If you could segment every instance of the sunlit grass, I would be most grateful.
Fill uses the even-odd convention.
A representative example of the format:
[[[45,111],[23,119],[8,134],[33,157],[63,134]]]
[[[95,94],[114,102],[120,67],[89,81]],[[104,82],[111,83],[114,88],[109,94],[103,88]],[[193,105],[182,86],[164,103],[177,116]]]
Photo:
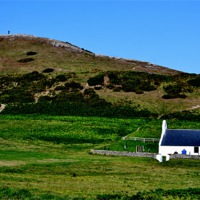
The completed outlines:
[[[1,187],[6,187],[18,189],[26,189],[32,193],[38,195],[46,194],[47,193],[61,196],[93,198],[100,194],[124,194],[133,195],[140,191],[149,191],[157,188],[170,189],[196,188],[200,184],[199,171],[200,164],[199,160],[171,160],[165,163],[160,163],[151,158],[140,158],[109,156],[91,155],[88,151],[95,148],[100,149],[105,146],[109,146],[118,150],[123,150],[123,142],[120,135],[122,130],[126,134],[130,134],[134,136],[138,136],[159,137],[161,130],[161,120],[140,119],[122,119],[112,118],[57,116],[24,115],[20,116],[0,115],[0,181]],[[58,137],[69,136],[68,131],[72,134],[74,138],[80,138],[87,139],[87,143],[83,140],[79,140],[79,143],[73,141],[69,142],[65,140],[58,142],[43,139],[41,140],[39,136],[44,133]],[[193,128],[200,128],[200,123],[195,123],[187,121],[169,121],[169,127],[176,128],[184,128],[188,127]],[[100,138],[104,138],[103,142],[98,142]],[[32,138],[24,136],[31,134]],[[129,143],[130,148],[134,144]]]

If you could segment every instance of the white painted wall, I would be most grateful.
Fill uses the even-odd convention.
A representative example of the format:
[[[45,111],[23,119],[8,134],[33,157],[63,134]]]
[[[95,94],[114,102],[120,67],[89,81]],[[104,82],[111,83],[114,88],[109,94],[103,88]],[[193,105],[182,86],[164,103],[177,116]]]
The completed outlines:
[[[199,155],[198,153],[194,153],[194,147],[192,146],[159,146],[159,154],[163,155],[174,154],[176,151],[178,154],[182,154],[182,150],[185,149],[186,151],[186,155]],[[200,151],[200,146],[199,148],[199,153]]]

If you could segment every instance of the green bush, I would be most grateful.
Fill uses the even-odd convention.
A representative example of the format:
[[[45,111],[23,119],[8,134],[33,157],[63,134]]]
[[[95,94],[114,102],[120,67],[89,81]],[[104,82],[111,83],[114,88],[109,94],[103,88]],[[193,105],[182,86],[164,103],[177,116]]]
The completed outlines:
[[[62,75],[57,75],[55,79],[57,83],[58,82],[64,82],[68,80],[68,77],[66,75],[60,74]]]
[[[181,98],[185,98],[188,97],[184,94],[180,94],[185,91],[183,86],[184,84],[179,83],[177,84],[170,84],[166,86],[163,87],[164,91],[168,94],[163,95],[162,98],[165,99]]]
[[[181,99],[187,98],[187,96],[183,94],[166,94],[161,97],[164,99],[170,99],[179,98],[183,98]]]
[[[200,75],[197,76],[197,77],[188,81],[188,84],[192,86],[199,87],[200,87]]]
[[[74,91],[72,92],[61,91],[60,93],[56,95],[53,99],[53,102],[64,102],[62,103],[67,102],[82,102],[84,101],[82,93]]]
[[[81,84],[77,82],[73,81],[70,82],[66,83],[65,82],[65,86],[67,90],[71,90],[69,89],[73,90],[76,89],[80,90],[83,89],[83,85],[82,87]]]
[[[26,81],[31,81],[29,82],[36,81],[40,80],[46,77],[42,74],[36,71],[33,71],[33,72],[22,75],[22,77],[20,79],[21,82]]]
[[[17,61],[21,63],[25,63],[29,62],[34,61],[34,58],[24,58]]]
[[[42,71],[44,73],[50,73],[54,71],[54,69],[52,68],[47,68]]]
[[[173,94],[171,95],[176,94],[174,95],[181,93],[182,92],[182,88],[181,84],[170,84],[168,85],[163,87],[164,91],[169,94]]]
[[[143,94],[145,92],[143,90],[139,89],[134,92],[137,94]]]
[[[87,88],[89,89],[85,89],[83,93],[85,97],[85,95],[93,96],[96,96],[96,93],[94,89],[92,88]]]
[[[29,56],[32,55],[36,55],[38,53],[36,52],[30,51],[25,54]]]
[[[121,84],[121,81],[119,77],[119,72],[109,71],[107,72],[106,73],[110,80],[110,84],[117,85]]]
[[[55,91],[60,90],[66,90],[66,87],[64,86],[56,86],[54,90],[57,90]]]
[[[0,101],[3,103],[28,103],[33,102],[35,101],[34,97],[31,93],[20,88],[15,88],[8,90],[4,90],[0,96]]]
[[[99,74],[94,77],[89,78],[87,82],[88,82],[89,86],[102,85],[104,82],[104,74],[100,73],[102,74]]]
[[[55,98],[48,96],[40,96],[38,100],[38,102],[48,102],[53,100]]]

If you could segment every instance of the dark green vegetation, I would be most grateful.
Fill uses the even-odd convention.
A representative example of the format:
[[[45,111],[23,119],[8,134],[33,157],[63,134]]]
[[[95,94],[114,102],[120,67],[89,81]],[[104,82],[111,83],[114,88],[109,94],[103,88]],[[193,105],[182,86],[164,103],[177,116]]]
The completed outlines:
[[[88,83],[90,87],[84,87],[82,84],[75,80],[76,74],[71,72],[70,73],[50,75],[34,71],[30,73],[18,75],[4,75],[0,77],[0,83],[1,87],[0,100],[1,104],[8,104],[3,113],[10,114],[32,114],[37,113],[42,114],[65,115],[88,116],[100,116],[131,117],[155,117],[172,118],[174,117],[182,119],[194,119],[199,120],[198,110],[184,110],[175,112],[165,113],[163,102],[159,102],[161,111],[156,111],[151,108],[146,108],[143,106],[135,103],[128,98],[116,99],[111,101],[107,98],[103,97],[103,90],[110,90],[110,93],[118,93],[122,90],[124,95],[134,91],[134,94],[139,96],[145,92],[156,91],[162,86],[165,93],[161,98],[168,99],[173,99],[180,98],[186,99],[188,94],[191,96],[194,91],[198,91],[200,87],[192,85],[192,80],[196,80],[199,76],[195,75],[184,75],[184,80],[179,76],[174,76],[153,74],[149,74],[145,72],[133,72],[129,71],[123,72],[116,72],[116,71],[101,73],[94,77],[88,79]],[[197,99],[200,98],[198,94]]]
[[[61,116],[33,115],[0,115],[0,184],[1,198],[24,199],[108,199],[149,199],[161,198],[169,199],[173,198],[188,199],[186,198],[198,199],[199,191],[197,187],[200,183],[199,174],[199,160],[171,160],[166,163],[158,163],[155,159],[147,158],[110,157],[93,155],[89,153],[90,149],[101,149],[108,148],[112,150],[134,151],[136,145],[144,145],[146,152],[149,144],[155,151],[156,143],[140,143],[128,141],[127,149],[123,149],[125,142],[121,140],[121,136],[150,137],[160,138],[162,120],[148,119],[149,118],[132,119],[93,117]],[[167,125],[171,128],[195,128],[200,129],[200,122],[170,120]]]
[[[112,58],[104,56],[98,56],[91,52],[75,46],[69,43],[29,36],[11,36],[0,36],[0,102],[1,106],[0,112],[0,199],[7,199],[156,199],[198,199],[200,182],[199,175],[199,160],[171,160],[166,163],[158,163],[155,159],[145,158],[111,157],[92,155],[88,152],[92,149],[106,149],[122,151],[135,151],[137,146],[144,146],[144,151],[157,152],[158,143],[144,143],[136,141],[125,141],[120,139],[125,136],[132,137],[160,138],[162,118],[169,119],[168,124],[169,128],[185,128],[200,129],[200,104],[200,92],[199,75],[180,72],[146,62]]]

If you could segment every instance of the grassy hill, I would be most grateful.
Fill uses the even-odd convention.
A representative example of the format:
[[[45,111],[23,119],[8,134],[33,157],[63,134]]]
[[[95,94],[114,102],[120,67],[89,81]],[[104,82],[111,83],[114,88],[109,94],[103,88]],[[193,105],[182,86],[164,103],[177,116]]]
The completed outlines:
[[[191,110],[199,113],[200,101],[200,76],[196,74],[189,74],[146,62],[134,60],[129,60],[121,58],[114,58],[106,56],[100,56],[87,50],[78,47],[67,42],[63,42],[55,40],[27,35],[0,35],[0,104],[33,103],[39,100],[48,102],[57,99],[69,99],[74,102],[81,99],[88,99],[87,103],[98,101],[96,104],[100,105],[106,102],[115,105],[128,105],[133,107],[137,107],[141,110],[147,110],[159,117],[168,114],[175,112]]]
[[[100,71],[107,71],[111,70],[124,71],[130,70],[135,71],[142,71],[154,73],[165,74],[174,74],[178,73],[178,71],[152,64],[147,62],[143,62],[135,60],[128,60],[120,58],[114,58],[106,56],[100,56],[87,50],[80,48],[69,43],[46,38],[37,37],[29,35],[6,35],[0,36],[0,40],[1,50],[0,48],[1,57],[0,72],[3,73],[15,72],[18,73],[30,72],[34,70],[41,72],[44,69],[49,67],[54,68],[57,73],[61,72],[74,72],[78,74],[82,78],[86,76],[83,74],[89,74],[89,77],[94,74]],[[22,58],[23,59],[32,58],[34,59],[28,62],[23,62]],[[38,54],[32,55],[28,55],[26,54],[31,51]]]
[[[111,199],[199,199],[200,190],[199,167],[199,160],[170,160],[169,162],[159,163],[154,159],[147,158],[111,157],[90,154],[90,149],[106,149],[122,151],[135,151],[137,146],[144,146],[144,151],[158,152],[158,143],[126,141],[126,149],[124,149],[125,141],[121,139],[123,136],[160,138],[162,118],[172,118],[168,122],[169,128],[200,129],[199,111],[200,103],[200,76],[196,74],[187,74],[145,62],[113,58],[98,55],[68,43],[50,39],[24,35],[6,35],[0,37],[0,135],[0,199],[25,199],[29,200],[50,199],[62,200],[67,199],[96,199],[100,200]]]

